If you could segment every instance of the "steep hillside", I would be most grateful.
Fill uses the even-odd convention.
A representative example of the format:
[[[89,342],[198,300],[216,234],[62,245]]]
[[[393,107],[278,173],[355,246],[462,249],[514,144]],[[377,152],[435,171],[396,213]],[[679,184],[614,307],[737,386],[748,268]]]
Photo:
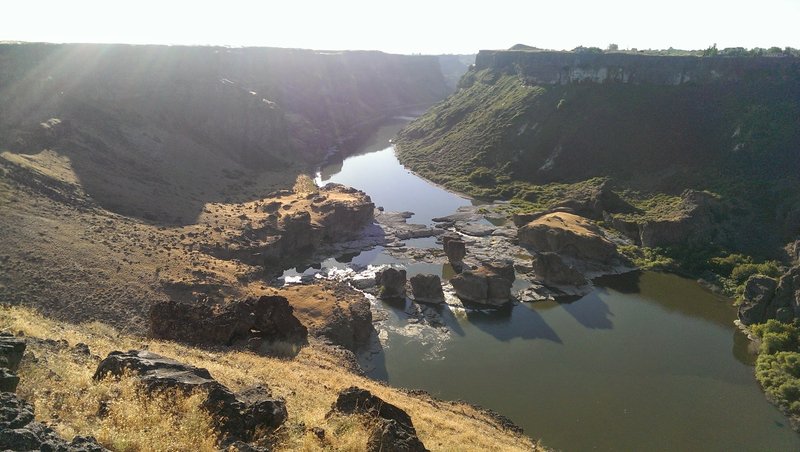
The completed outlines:
[[[94,45],[0,44],[0,292],[0,303],[34,305],[51,316],[78,321],[98,319],[142,333],[147,330],[147,314],[151,303],[169,299],[196,299],[197,293],[218,301],[261,295],[266,279],[314,249],[371,219],[373,205],[364,194],[329,192],[317,200],[306,189],[294,194],[283,193],[335,146],[345,153],[381,119],[424,107],[444,97],[447,90],[436,57],[390,55],[378,52],[322,52],[288,49]],[[350,197],[363,209],[348,217]],[[301,215],[311,205],[328,210]]]
[[[800,233],[800,60],[795,58],[667,57],[625,54],[594,54],[524,51],[481,51],[474,66],[462,79],[457,92],[408,126],[398,138],[400,160],[424,176],[452,188],[487,198],[511,198],[520,209],[536,210],[586,199],[600,192],[622,197],[615,207],[594,212],[595,217],[612,223],[639,243],[649,246],[682,246],[694,241],[715,247],[774,256],[780,244]],[[709,235],[706,227],[655,240],[642,228],[678,217],[698,203],[686,189],[709,192],[715,206],[714,233]]]
[[[191,223],[207,201],[247,200],[278,186],[286,188],[305,165],[318,162],[331,146],[345,147],[382,118],[438,101],[448,92],[436,57],[390,55],[378,52],[339,52],[329,53],[293,49],[91,45],[12,44],[0,46],[0,150],[35,156],[46,148],[67,159],[88,196],[110,211],[160,223]]]

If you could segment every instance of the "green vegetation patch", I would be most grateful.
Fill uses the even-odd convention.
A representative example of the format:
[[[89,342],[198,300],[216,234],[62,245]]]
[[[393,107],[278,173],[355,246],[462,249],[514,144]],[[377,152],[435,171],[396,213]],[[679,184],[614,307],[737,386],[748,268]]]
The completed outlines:
[[[800,322],[796,319],[790,324],[781,323],[773,319],[765,323],[752,326],[752,331],[761,341],[756,367],[756,376],[769,398],[773,401],[796,422],[800,421]]]

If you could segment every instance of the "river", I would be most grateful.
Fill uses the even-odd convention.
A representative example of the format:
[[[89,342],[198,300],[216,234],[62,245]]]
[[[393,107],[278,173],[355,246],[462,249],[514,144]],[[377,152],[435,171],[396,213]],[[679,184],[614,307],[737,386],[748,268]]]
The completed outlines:
[[[691,280],[663,273],[636,272],[595,280],[595,291],[571,303],[541,302],[530,304],[518,303],[506,309],[475,311],[446,307],[438,309],[445,327],[433,330],[416,324],[405,306],[377,301],[386,318],[379,327],[382,331],[381,349],[370,360],[369,375],[395,386],[422,389],[444,399],[463,399],[506,415],[549,448],[568,450],[720,450],[800,450],[800,436],[791,430],[786,418],[766,400],[754,377],[748,340],[734,327],[735,311],[729,300],[715,296]],[[336,182],[362,189],[387,211],[415,211],[409,222],[427,223],[471,202],[418,177],[400,165],[388,140],[404,125],[398,120],[383,127],[357,153],[340,162],[321,169],[317,183]],[[354,257],[352,264],[402,263],[411,275],[422,272],[443,274],[449,267],[399,261],[377,248]],[[409,240],[409,246],[436,246],[432,239]],[[329,258],[322,267],[348,265]]]

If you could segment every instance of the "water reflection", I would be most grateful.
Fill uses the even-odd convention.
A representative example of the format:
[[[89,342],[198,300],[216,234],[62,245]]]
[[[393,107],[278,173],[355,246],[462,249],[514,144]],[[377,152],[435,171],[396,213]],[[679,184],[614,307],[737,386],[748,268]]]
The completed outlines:
[[[560,306],[582,325],[587,328],[598,329],[613,329],[613,323],[611,319],[614,316],[609,307],[595,292],[584,297],[577,301],[559,301]]]
[[[563,342],[554,329],[550,327],[542,316],[537,311],[514,306],[510,304],[498,309],[468,310],[465,316],[472,326],[490,335],[501,342],[508,342],[515,339],[534,340],[545,340],[560,344]]]

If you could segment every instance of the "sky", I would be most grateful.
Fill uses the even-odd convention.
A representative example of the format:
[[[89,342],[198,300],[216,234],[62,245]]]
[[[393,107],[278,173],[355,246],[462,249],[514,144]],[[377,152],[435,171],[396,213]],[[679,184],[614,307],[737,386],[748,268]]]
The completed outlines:
[[[704,49],[716,43],[718,47],[800,47],[800,0],[717,1],[693,0],[648,1],[522,0],[400,0],[394,2],[354,0],[310,1],[306,0],[268,1],[221,0],[215,2],[153,0],[27,0],[7,1],[0,2],[0,41],[71,42],[292,47],[331,50],[359,49],[411,54],[474,53],[481,49],[501,49],[520,43],[547,49],[571,49],[580,45],[605,48],[613,42],[621,48],[656,49]]]

